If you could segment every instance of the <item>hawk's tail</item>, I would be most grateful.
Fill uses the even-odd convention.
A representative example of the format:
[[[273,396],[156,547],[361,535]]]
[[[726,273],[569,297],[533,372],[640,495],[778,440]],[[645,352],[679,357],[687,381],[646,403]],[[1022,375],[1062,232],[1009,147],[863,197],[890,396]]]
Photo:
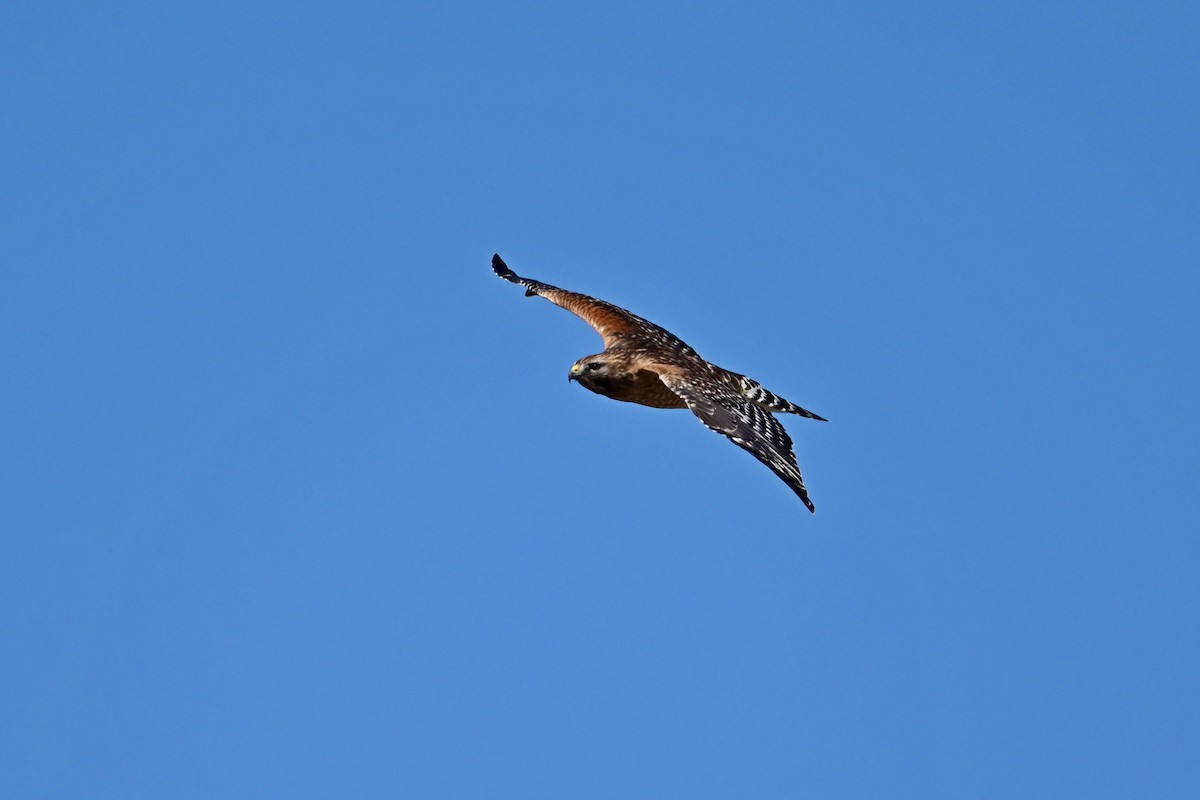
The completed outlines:
[[[772,412],[796,414],[800,416],[820,421],[828,421],[827,419],[803,408],[767,390],[754,380],[741,375],[741,390],[743,395],[759,406]]]

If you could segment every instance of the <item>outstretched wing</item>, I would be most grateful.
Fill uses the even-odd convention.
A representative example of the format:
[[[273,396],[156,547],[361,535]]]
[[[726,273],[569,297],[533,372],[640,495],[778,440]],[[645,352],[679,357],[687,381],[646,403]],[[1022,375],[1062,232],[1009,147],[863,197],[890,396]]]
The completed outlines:
[[[664,371],[659,373],[660,379],[687,404],[688,408],[710,429],[722,434],[753,455],[769,468],[795,492],[812,513],[816,508],[809,498],[789,435],[772,414],[732,388],[707,378]]]
[[[606,349],[618,344],[642,348],[649,346],[675,348],[687,354],[695,354],[691,348],[672,334],[658,326],[616,305],[582,294],[565,290],[531,279],[520,277],[509,268],[499,255],[495,254],[492,259],[492,267],[496,274],[506,280],[525,287],[527,296],[538,295],[575,314],[589,324],[602,336]]]

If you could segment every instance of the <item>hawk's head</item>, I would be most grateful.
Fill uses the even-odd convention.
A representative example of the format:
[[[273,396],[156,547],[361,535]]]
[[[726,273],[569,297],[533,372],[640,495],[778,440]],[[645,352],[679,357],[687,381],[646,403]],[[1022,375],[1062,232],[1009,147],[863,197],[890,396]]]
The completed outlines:
[[[568,376],[569,381],[577,381],[583,386],[593,391],[605,394],[603,390],[614,382],[628,377],[628,370],[624,363],[605,352],[580,359],[572,367]]]

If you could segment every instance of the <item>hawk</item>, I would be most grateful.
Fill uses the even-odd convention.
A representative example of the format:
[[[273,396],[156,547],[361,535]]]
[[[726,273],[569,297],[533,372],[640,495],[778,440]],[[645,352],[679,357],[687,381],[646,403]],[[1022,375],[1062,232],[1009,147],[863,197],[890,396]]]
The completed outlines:
[[[491,262],[497,276],[524,287],[526,296],[540,296],[580,317],[602,335],[605,351],[579,359],[572,367],[567,378],[596,393],[615,399],[658,408],[688,408],[710,429],[725,436],[762,462],[789,486],[812,512],[816,510],[807,492],[788,433],[772,414],[789,413],[820,421],[827,420],[776,395],[748,377],[716,366],[699,356],[690,346],[664,329],[614,304],[516,275],[496,253]]]

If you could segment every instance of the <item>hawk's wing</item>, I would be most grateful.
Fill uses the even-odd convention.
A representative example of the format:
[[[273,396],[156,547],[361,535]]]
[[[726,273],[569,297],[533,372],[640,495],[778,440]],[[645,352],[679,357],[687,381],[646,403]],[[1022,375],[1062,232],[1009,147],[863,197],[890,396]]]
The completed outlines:
[[[705,377],[699,377],[671,372],[659,372],[660,379],[687,404],[688,408],[710,429],[726,436],[736,444],[749,452],[769,468],[791,488],[811,511],[815,513],[815,507],[809,498],[794,452],[792,441],[784,428],[772,414],[732,388]]]
[[[525,287],[527,296],[539,295],[578,316],[594,328],[603,337],[605,348],[611,348],[616,344],[675,348],[686,354],[694,355],[692,348],[664,329],[616,305],[582,294],[565,290],[531,279],[520,277],[509,268],[499,255],[495,254],[492,259],[492,267],[496,274],[502,278]]]

